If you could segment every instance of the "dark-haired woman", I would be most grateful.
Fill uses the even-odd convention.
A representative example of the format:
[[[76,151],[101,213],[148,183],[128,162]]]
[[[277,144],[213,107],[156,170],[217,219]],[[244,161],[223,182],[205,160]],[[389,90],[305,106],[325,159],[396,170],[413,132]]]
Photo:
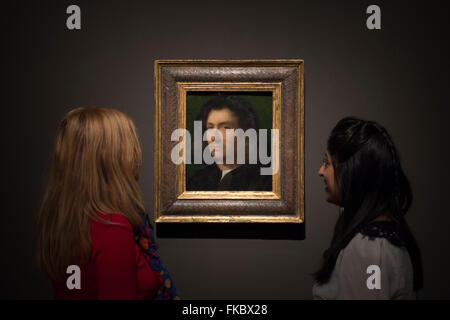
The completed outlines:
[[[313,298],[318,299],[415,299],[417,290],[421,289],[423,285],[422,267],[419,248],[405,220],[405,216],[411,204],[412,195],[409,183],[401,167],[396,149],[390,136],[382,126],[374,122],[349,117],[339,121],[332,131],[328,141],[324,161],[318,173],[324,179],[326,200],[341,207],[340,213],[329,248],[324,252],[322,266],[315,274],[315,283],[313,287]]]

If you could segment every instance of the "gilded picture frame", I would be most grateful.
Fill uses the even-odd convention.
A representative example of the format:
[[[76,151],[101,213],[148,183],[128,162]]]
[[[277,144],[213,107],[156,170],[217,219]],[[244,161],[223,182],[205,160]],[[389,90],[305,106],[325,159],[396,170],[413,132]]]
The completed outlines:
[[[257,223],[304,223],[304,61],[299,59],[289,60],[155,60],[154,65],[155,124],[154,183],[154,214],[156,223],[215,223],[242,222]],[[272,98],[272,128],[279,132],[278,139],[272,138],[272,144],[275,148],[272,157],[279,169],[272,175],[272,191],[186,191],[186,163],[175,164],[170,156],[179,141],[172,141],[172,133],[177,129],[186,129],[187,95],[195,92],[218,93],[223,92],[250,93],[267,92]],[[185,141],[184,135],[180,140]]]

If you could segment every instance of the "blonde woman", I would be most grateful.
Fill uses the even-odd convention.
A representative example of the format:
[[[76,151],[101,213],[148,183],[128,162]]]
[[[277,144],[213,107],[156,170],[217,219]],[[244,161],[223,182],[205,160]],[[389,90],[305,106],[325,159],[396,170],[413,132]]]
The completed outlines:
[[[125,114],[115,109],[96,107],[98,108],[78,108],[67,113],[60,125],[57,132],[49,179],[43,199],[38,220],[38,235],[37,258],[39,267],[51,279],[56,299],[165,299],[176,298],[177,294],[170,277],[160,262],[153,239],[152,230],[144,220],[144,204],[138,182],[138,177],[142,158],[140,144],[133,121]],[[80,285],[75,287],[69,283],[68,277],[79,267]]]

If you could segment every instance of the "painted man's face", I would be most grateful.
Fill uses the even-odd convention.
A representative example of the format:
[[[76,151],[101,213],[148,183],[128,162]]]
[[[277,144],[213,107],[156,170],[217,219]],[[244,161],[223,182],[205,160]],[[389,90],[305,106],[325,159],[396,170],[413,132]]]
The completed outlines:
[[[226,159],[227,142],[226,135],[226,129],[239,129],[239,122],[238,118],[229,108],[224,108],[219,110],[211,110],[207,118],[206,125],[206,129],[215,129],[219,130],[222,136],[223,142],[218,139],[210,134],[207,134],[207,139],[208,145],[211,151],[212,156],[217,159],[223,159],[223,163],[225,163]],[[236,138],[234,138],[234,148],[236,148]],[[236,157],[236,149],[234,154]],[[221,146],[222,142],[224,144]]]

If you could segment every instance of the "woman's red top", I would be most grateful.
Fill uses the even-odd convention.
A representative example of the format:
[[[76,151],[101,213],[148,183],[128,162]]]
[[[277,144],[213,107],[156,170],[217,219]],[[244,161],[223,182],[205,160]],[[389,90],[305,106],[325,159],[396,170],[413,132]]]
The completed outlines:
[[[90,228],[90,233],[92,244],[92,251],[88,265],[80,266],[81,276],[81,289],[68,289],[66,282],[53,282],[54,293],[55,299],[152,299],[161,285],[162,280],[158,272],[152,270],[147,262],[141,249],[134,241],[133,230],[131,225],[125,217],[119,214],[98,214],[102,218],[122,225],[109,225],[92,220]],[[68,273],[67,277],[73,275]]]

